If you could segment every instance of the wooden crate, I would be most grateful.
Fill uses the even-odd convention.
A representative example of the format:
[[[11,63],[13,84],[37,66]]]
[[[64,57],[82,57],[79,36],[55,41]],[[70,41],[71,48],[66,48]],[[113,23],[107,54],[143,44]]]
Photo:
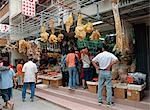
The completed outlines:
[[[127,99],[129,100],[138,101],[142,100],[142,99],[144,96],[144,90],[140,91],[134,90],[129,90],[128,88],[127,93]]]
[[[119,88],[114,88],[114,97],[116,98],[125,99],[127,95],[127,89]]]
[[[58,87],[62,85],[62,79],[57,79],[59,80],[50,80],[50,86],[53,87]]]

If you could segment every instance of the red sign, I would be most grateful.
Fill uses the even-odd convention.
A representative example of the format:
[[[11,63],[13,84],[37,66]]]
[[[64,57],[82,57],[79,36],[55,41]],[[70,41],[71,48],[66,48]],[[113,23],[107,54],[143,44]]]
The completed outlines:
[[[35,4],[36,0],[22,0],[22,14],[24,14],[24,15],[32,17],[35,16],[36,11],[35,7],[36,5]]]
[[[4,33],[9,32],[10,26],[6,24],[0,24],[0,32]]]

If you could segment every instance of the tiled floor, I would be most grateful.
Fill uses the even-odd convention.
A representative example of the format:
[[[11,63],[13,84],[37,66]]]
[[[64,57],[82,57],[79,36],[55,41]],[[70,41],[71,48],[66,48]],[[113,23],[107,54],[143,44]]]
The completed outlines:
[[[22,102],[21,97],[21,91],[17,90],[13,90],[13,102],[15,103],[14,110],[68,110],[52,103],[46,101],[39,98],[35,97],[35,101],[34,102],[30,102],[29,98],[31,97],[28,95],[27,96],[26,102]],[[2,98],[0,100],[0,104],[2,105],[4,104]],[[2,109],[5,110],[7,109]]]

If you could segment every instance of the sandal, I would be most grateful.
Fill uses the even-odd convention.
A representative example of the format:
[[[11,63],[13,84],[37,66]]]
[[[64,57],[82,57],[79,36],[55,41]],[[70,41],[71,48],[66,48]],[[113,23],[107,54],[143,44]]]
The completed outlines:
[[[4,104],[3,108],[8,109],[9,107],[5,105]]]
[[[14,110],[14,104],[13,102],[10,106],[10,110]]]
[[[8,103],[9,105],[9,109],[12,110],[14,109],[14,103],[10,102]]]

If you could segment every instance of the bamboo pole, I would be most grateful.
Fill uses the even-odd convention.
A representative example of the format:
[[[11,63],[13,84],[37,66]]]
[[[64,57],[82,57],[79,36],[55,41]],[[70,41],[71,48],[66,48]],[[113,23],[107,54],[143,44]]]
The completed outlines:
[[[119,0],[111,0],[112,4],[112,8],[114,16],[115,23],[116,33],[116,45],[117,49],[119,52],[123,52],[123,40],[122,29],[120,17],[118,5],[119,5]]]

